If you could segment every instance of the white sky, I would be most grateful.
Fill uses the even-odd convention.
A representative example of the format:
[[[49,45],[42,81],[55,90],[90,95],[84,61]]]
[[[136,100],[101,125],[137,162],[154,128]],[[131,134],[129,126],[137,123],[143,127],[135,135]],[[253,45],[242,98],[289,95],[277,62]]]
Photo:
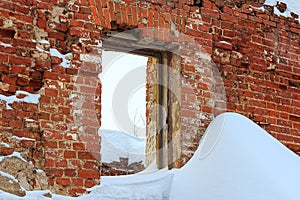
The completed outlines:
[[[102,64],[103,71],[99,76],[102,83],[102,116],[101,120],[102,122],[101,129],[105,129],[116,130],[141,137],[145,137],[145,123],[146,101],[145,99],[146,95],[146,90],[145,86],[146,82],[146,67],[148,58],[146,57],[123,53],[108,51],[102,51]]]

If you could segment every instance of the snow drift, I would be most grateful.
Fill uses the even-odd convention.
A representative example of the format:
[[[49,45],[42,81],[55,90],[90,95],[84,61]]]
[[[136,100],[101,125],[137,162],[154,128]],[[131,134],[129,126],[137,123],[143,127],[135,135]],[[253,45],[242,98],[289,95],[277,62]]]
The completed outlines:
[[[226,113],[217,117],[209,126],[197,150],[191,160],[181,169],[174,171],[175,174],[170,195],[170,200],[180,200],[184,199],[195,200],[242,200],[288,200],[300,200],[299,184],[300,176],[300,160],[298,156],[292,152],[252,121],[241,115],[233,113]]]

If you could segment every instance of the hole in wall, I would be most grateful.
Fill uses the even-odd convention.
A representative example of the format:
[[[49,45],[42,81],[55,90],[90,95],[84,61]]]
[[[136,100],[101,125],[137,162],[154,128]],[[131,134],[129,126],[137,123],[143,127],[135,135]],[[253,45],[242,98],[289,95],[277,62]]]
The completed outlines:
[[[125,174],[134,173],[143,170],[145,161],[146,129],[146,70],[148,57],[114,51],[102,51],[102,72],[99,77],[102,84],[101,107],[101,127],[99,133],[102,139],[101,144],[101,149],[102,161],[105,165],[124,172]]]

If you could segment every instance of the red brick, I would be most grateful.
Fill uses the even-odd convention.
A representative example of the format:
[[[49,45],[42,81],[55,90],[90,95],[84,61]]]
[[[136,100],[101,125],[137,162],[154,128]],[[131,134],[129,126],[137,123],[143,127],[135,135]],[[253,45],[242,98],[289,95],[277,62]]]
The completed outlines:
[[[230,15],[226,13],[221,13],[221,19],[225,21],[236,23],[238,23],[238,18],[236,16]]]
[[[18,78],[14,76],[4,75],[2,77],[2,81],[6,83],[12,84],[16,84],[17,79]]]
[[[86,190],[81,188],[74,188],[69,190],[69,195],[74,196],[78,196],[86,192]]]
[[[43,144],[44,147],[51,148],[57,148],[57,142],[55,141],[44,141]]]
[[[43,131],[43,135],[45,138],[54,139],[59,139],[59,140],[63,139],[63,134],[60,133],[60,132],[53,130],[45,130]]]
[[[65,176],[71,177],[75,177],[76,175],[77,174],[75,169],[66,169],[64,170]]]
[[[8,147],[0,147],[0,156],[5,156],[10,155],[14,152],[14,148]]]
[[[89,152],[78,152],[78,159],[89,160],[93,160],[96,158]]]
[[[57,178],[56,181],[57,183],[63,186],[65,186],[65,187],[70,185],[70,178]]]
[[[35,141],[29,140],[22,140],[22,147],[25,148],[35,148]]]
[[[92,179],[96,178],[99,178],[100,176],[100,174],[98,170],[79,170],[78,172],[78,176],[84,178],[94,178]]]
[[[59,32],[52,32],[48,33],[48,35],[49,38],[54,38],[58,40],[64,41],[65,39],[65,33]]]
[[[72,151],[66,150],[64,152],[64,158],[76,158],[76,151]]]
[[[37,132],[32,131],[28,131],[16,129],[14,129],[13,134],[16,136],[21,137],[30,138],[38,140],[40,140],[40,134]]]
[[[64,116],[60,114],[52,114],[50,118],[50,119],[54,121],[61,122],[64,120]]]
[[[73,149],[76,150],[85,150],[85,144],[81,143],[73,143]]]
[[[23,124],[23,122],[19,120],[13,120],[9,121],[9,126],[13,128],[22,128]]]
[[[84,183],[83,179],[84,180],[83,178],[74,178],[70,179],[72,180],[72,185],[79,186],[83,186],[83,181]]]
[[[88,161],[84,164],[84,168],[87,169],[96,169],[97,165],[95,161],[94,162],[90,161]]]
[[[53,167],[55,162],[54,160],[49,158],[45,158],[45,165],[44,163],[45,167]]]
[[[45,93],[47,96],[56,97],[58,96],[58,90],[56,89],[49,88],[45,88]]]
[[[83,29],[73,28],[71,26],[70,31],[70,35],[75,36],[77,36],[85,38],[89,37],[90,33],[86,30]]]
[[[3,64],[0,64],[0,72],[7,73],[9,72],[9,67]],[[2,59],[2,55],[0,54],[0,62],[6,62],[9,60],[7,59],[6,61],[1,60]],[[6,57],[8,58],[8,56]]]
[[[89,180],[89,179],[85,181],[85,187],[88,188],[94,187],[96,184],[94,180]]]

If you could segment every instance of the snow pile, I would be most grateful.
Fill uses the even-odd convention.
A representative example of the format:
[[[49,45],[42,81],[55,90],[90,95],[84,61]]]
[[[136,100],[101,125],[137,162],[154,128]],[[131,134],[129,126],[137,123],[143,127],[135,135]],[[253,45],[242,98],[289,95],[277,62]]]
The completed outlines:
[[[49,199],[56,200],[77,200],[80,198],[74,198],[60,195],[52,194],[51,193],[49,190],[40,190],[38,191],[26,191],[26,196],[22,197],[18,197],[18,196],[7,193],[3,191],[0,191],[0,199],[3,200],[51,200]],[[52,196],[52,198],[49,198],[45,196],[42,196],[45,194],[51,194]],[[88,199],[91,200],[95,200],[93,199]]]
[[[255,200],[299,200],[300,195],[299,186],[300,174],[299,170],[300,166],[300,160],[298,156],[284,146],[252,121],[240,115],[233,113],[227,113],[219,116],[211,123],[200,143],[199,147],[189,162],[181,169],[174,171],[175,176],[170,194],[170,200],[180,200],[184,199],[195,200],[201,199],[224,200]]]
[[[171,187],[174,174],[166,169],[153,173],[145,174],[141,173],[139,174],[116,177],[101,177],[101,185],[93,188],[88,196],[90,200],[90,196],[92,199],[111,200],[162,200],[169,199],[169,194]],[[85,200],[84,196],[81,197]]]
[[[292,12],[298,15],[298,20],[300,24],[300,1],[298,0],[279,0],[281,1],[275,0],[266,0],[264,4],[266,5],[273,6],[274,6],[274,14],[278,15],[279,16],[281,15],[287,17],[291,17],[291,14]],[[278,2],[286,3],[287,7],[286,11],[282,13],[283,12],[280,12],[276,6],[277,5],[277,1]]]
[[[144,138],[138,138],[125,133],[120,131],[103,129],[99,129],[98,133],[101,137],[101,156],[102,162],[109,163],[110,163],[114,161],[120,162],[120,157],[124,158],[128,158],[128,164],[129,164],[142,161],[143,164],[145,161],[145,144],[146,142]]]
[[[16,91],[15,95],[11,96],[7,96],[0,94],[0,100],[6,101],[6,109],[8,110],[12,110],[12,108],[8,105],[16,102],[24,102],[28,103],[37,104],[39,103],[40,94],[32,94],[25,91],[17,90],[19,91]],[[20,99],[19,96],[22,96]]]
[[[0,199],[11,200],[21,200],[19,199],[28,200],[48,200],[50,199],[42,195],[49,193],[52,197],[51,200],[87,200],[85,199],[94,200],[165,200],[169,199],[169,194],[173,178],[174,175],[165,169],[166,170],[157,171],[156,173],[146,174],[139,174],[116,177],[101,177],[101,185],[96,186],[90,189],[90,194],[83,195],[76,198],[53,194],[49,190],[37,191],[26,191],[26,197],[18,197],[14,195],[7,193],[3,191],[0,191]]]

